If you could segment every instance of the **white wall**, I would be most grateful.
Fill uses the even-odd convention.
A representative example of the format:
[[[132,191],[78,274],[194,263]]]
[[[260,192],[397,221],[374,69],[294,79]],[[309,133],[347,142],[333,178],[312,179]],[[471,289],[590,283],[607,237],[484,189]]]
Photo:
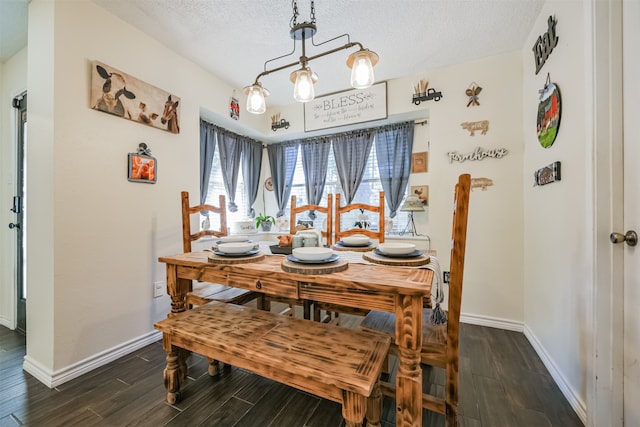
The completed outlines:
[[[582,1],[548,1],[545,6],[525,44],[523,52],[524,84],[523,136],[525,143],[523,170],[524,216],[524,317],[527,335],[536,347],[568,397],[583,419],[588,378],[588,359],[591,353],[590,306],[593,279],[592,270],[593,236],[592,201],[590,196],[593,190],[592,147],[586,134],[589,112],[589,91],[586,74],[591,68],[586,53],[590,47],[591,29],[587,26]],[[538,143],[535,131],[539,89],[544,86],[548,72],[561,92],[562,114],[557,139],[551,147],[544,149]],[[525,47],[533,45],[538,36],[547,31],[547,19],[551,15],[556,17],[559,42],[538,75],[534,74],[533,54]],[[533,171],[555,161],[562,161],[562,178],[560,182],[537,187],[532,186]]]
[[[16,111],[12,106],[12,99],[26,90],[27,82],[27,49],[24,48],[4,63],[0,63],[0,162],[2,174],[0,178],[0,199],[3,203],[0,207],[0,267],[0,324],[13,329],[16,323],[15,308],[16,293],[15,284],[15,231],[10,229],[5,225],[15,221],[15,216],[10,210],[12,198],[15,194],[15,149],[16,138],[15,125],[17,117]]]
[[[459,174],[470,173],[473,178],[490,178],[494,185],[483,190],[475,189],[471,192],[465,266],[464,295],[462,306],[463,320],[476,323],[491,324],[495,320],[501,327],[521,330],[523,317],[522,270],[522,176],[521,172],[523,145],[522,136],[521,95],[522,73],[519,53],[516,52],[436,70],[415,78],[428,78],[431,86],[443,92],[444,98],[430,107],[430,186],[429,233],[443,265],[448,267],[451,232],[453,189]],[[478,146],[487,149],[507,148],[508,154],[501,159],[487,158],[480,161],[450,162],[446,152],[470,153]],[[476,131],[475,136],[460,127],[460,122],[489,120],[489,130],[485,136]],[[473,81],[483,88],[479,96],[480,106],[466,107],[468,100],[465,91]]]

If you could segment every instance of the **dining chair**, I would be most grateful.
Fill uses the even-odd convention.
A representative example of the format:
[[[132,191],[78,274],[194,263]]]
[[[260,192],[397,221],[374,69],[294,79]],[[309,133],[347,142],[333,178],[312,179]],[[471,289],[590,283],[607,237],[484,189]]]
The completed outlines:
[[[326,214],[326,225],[325,230],[321,230],[322,235],[325,239],[325,244],[330,247],[333,242],[333,201],[334,199],[333,194],[327,194],[327,206],[322,206],[311,204],[297,206],[296,201],[296,195],[291,196],[290,217],[290,233],[294,235],[297,231],[296,226],[296,218],[298,215],[308,211],[317,211]]]
[[[378,240],[378,243],[384,243],[385,229],[384,212],[385,208],[384,201],[384,191],[380,191],[379,196],[379,204],[377,205],[358,203],[340,206],[340,193],[335,194],[335,202],[336,206],[335,215],[335,242],[339,242],[344,237],[356,234],[361,234]],[[378,223],[377,232],[368,228],[363,228],[355,226],[342,230],[342,215],[355,210],[359,210],[378,214]]]
[[[450,264],[450,278],[447,317],[438,321],[432,319],[433,309],[423,308],[421,358],[421,364],[445,369],[446,376],[445,397],[441,398],[425,393],[422,399],[423,408],[445,415],[445,423],[447,427],[457,426],[458,406],[459,329],[464,267],[468,212],[471,179],[469,174],[461,174],[455,187]],[[391,354],[397,354],[398,349],[395,343],[395,331],[396,327],[394,314],[371,311],[361,323],[361,329],[382,332],[392,337]],[[395,385],[386,382],[382,384],[383,393],[391,397],[395,397]]]
[[[384,242],[385,234],[384,213],[385,209],[384,200],[384,191],[380,191],[379,196],[379,204],[377,205],[358,203],[342,206],[340,206],[340,193],[335,194],[335,215],[334,242],[338,242],[344,237],[356,234],[361,234],[377,240],[380,244]],[[368,310],[325,303],[314,303],[314,320],[339,324],[340,322],[339,314],[342,313],[354,315],[363,316],[367,314]],[[354,227],[341,230],[341,216],[355,210],[370,212],[378,214],[378,223],[377,232],[368,228]],[[323,310],[326,314],[324,316],[320,315]]]
[[[189,199],[189,194],[186,190],[181,192],[182,214],[182,225],[183,249],[185,253],[192,252],[192,242],[195,242],[204,237],[222,237],[227,235],[227,221],[225,196],[221,194],[219,197],[219,206],[204,204],[190,206]],[[186,303],[188,307],[203,305],[212,301],[217,301],[238,304],[244,304],[256,299],[258,308],[263,309],[265,305],[263,294],[256,292],[214,283],[194,281],[192,288],[186,297]],[[220,220],[220,229],[205,228],[201,230],[193,232],[191,230],[191,216],[199,213],[205,211],[218,215]]]

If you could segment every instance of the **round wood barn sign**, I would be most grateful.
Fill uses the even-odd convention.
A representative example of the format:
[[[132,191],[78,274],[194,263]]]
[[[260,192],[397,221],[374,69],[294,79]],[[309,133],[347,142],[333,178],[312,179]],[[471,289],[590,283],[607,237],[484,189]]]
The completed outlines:
[[[544,148],[552,146],[556,138],[560,124],[561,112],[561,101],[559,89],[554,83],[547,83],[541,92],[537,115],[537,134],[540,145]]]

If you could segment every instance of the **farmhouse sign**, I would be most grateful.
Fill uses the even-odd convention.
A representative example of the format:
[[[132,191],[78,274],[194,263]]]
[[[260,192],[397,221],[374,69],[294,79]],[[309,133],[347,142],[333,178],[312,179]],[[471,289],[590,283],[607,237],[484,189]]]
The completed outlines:
[[[487,150],[485,150],[481,147],[476,147],[475,151],[468,153],[459,153],[456,151],[446,153],[449,157],[449,162],[453,164],[453,161],[463,162],[467,160],[475,160],[479,161],[489,157],[492,158],[496,158],[500,159],[508,154],[508,150],[506,148],[502,148]]]
[[[305,132],[359,123],[387,118],[386,82],[382,82],[366,89],[357,89],[335,93],[317,98],[304,104],[304,118]]]
[[[547,32],[540,36],[539,36],[532,49],[533,51],[536,67],[535,75],[540,71],[551,53],[558,42],[559,38],[556,34],[556,27],[557,21],[551,16],[548,17],[548,28]]]

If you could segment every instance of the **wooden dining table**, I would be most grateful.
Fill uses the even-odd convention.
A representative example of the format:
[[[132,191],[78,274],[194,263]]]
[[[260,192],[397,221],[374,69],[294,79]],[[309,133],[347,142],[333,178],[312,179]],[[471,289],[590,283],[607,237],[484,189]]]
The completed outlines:
[[[171,316],[186,310],[185,296],[192,288],[192,280],[225,284],[229,286],[251,290],[274,296],[313,301],[394,313],[396,317],[396,343],[399,349],[398,366],[396,377],[396,426],[422,426],[422,372],[420,364],[420,354],[422,335],[423,298],[430,296],[434,272],[426,268],[408,268],[382,265],[351,263],[343,271],[320,274],[304,274],[284,271],[282,264],[285,257],[278,255],[266,255],[255,262],[231,264],[217,264],[208,261],[210,252],[202,251],[160,257],[159,261],[166,264],[167,291],[171,299]]]

